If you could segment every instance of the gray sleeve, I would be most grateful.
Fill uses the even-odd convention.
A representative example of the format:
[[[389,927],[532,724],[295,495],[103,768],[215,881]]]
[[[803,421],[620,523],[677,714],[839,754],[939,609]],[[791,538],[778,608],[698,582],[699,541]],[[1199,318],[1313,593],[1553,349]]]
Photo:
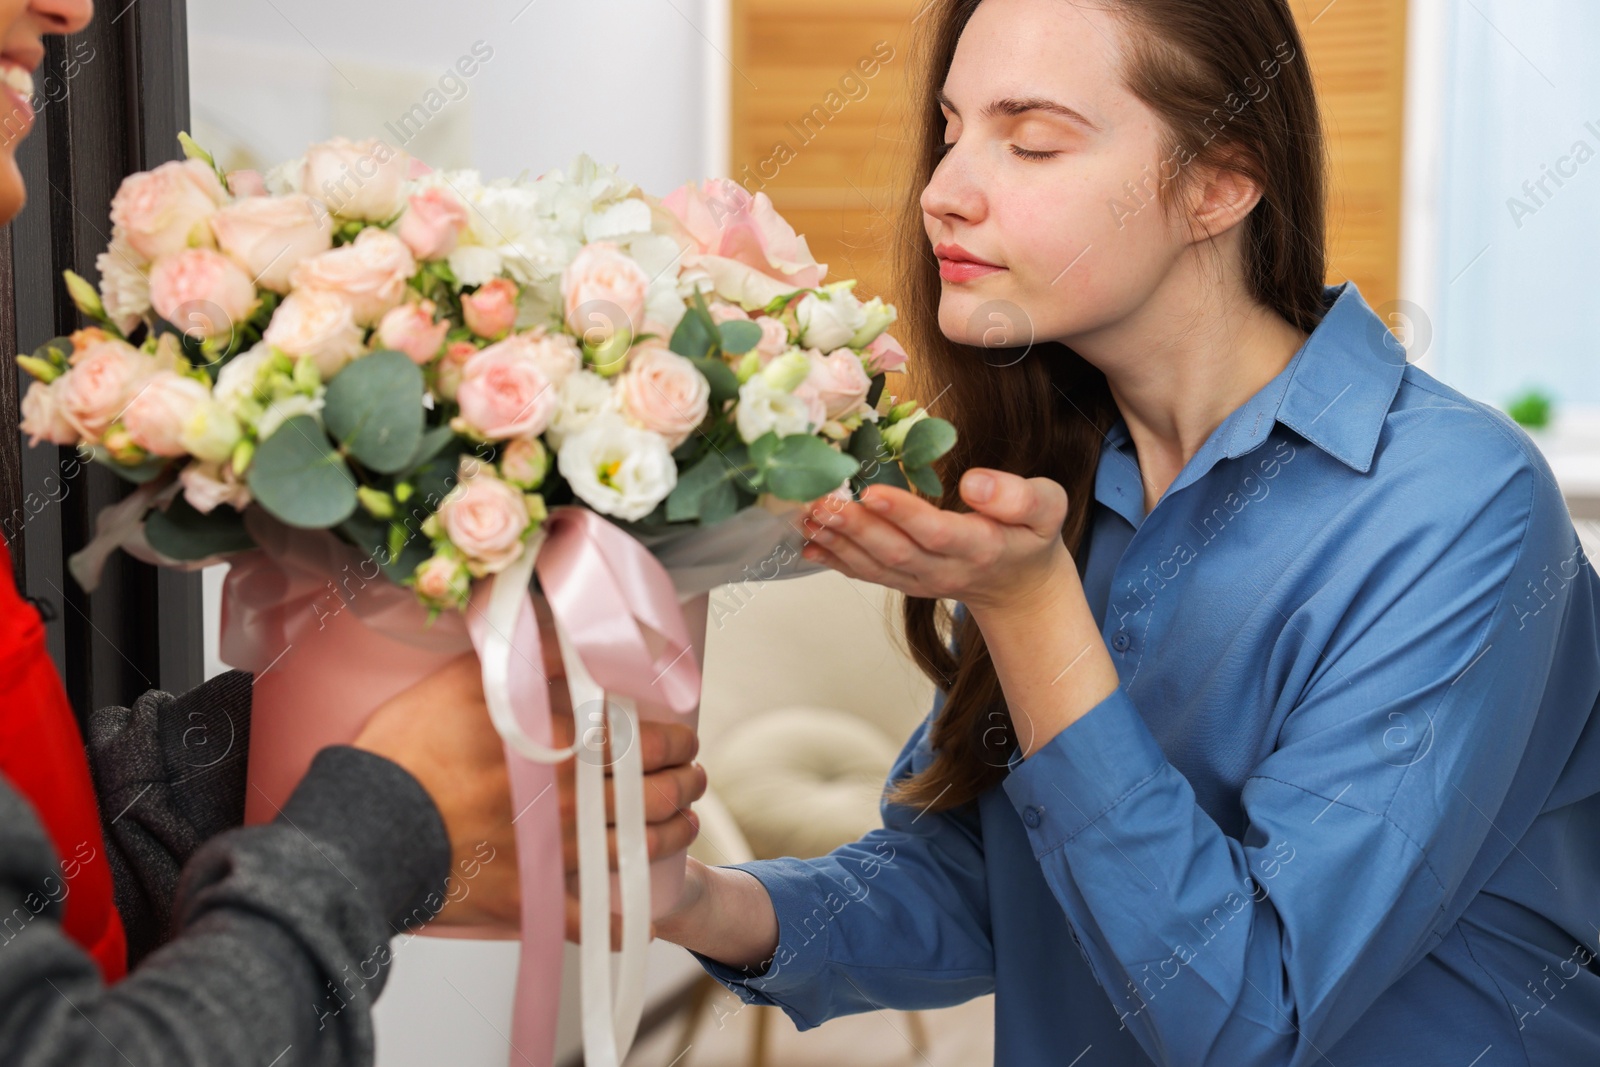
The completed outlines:
[[[274,823],[222,832],[202,845],[182,872],[173,913],[178,936],[148,956],[127,978],[107,988],[91,960],[59,927],[64,881],[47,839],[27,802],[0,779],[0,1045],[7,1065],[207,1065],[366,1065],[374,1060],[370,1007],[387,980],[390,937],[436,914],[443,901],[451,848],[438,810],[416,779],[390,760],[348,746],[322,750]]]

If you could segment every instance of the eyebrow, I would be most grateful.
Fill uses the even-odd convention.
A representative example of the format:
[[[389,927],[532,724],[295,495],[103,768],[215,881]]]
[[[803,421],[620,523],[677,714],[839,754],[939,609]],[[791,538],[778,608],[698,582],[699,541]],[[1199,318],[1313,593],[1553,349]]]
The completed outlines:
[[[994,100],[981,110],[981,117],[992,118],[1000,115],[1015,116],[1031,111],[1040,111],[1066,118],[1101,133],[1101,127],[1075,109],[1042,97],[1005,97]],[[959,112],[942,88],[935,93],[937,102],[959,116]]]

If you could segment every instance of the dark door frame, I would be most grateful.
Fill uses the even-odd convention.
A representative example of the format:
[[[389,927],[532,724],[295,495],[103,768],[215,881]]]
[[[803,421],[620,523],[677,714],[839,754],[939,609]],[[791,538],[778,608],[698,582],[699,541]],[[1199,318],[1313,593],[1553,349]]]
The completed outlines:
[[[60,273],[69,268],[97,282],[94,262],[110,241],[109,203],[123,176],[182,156],[176,135],[190,122],[185,0],[115,0],[99,9],[87,30],[70,38],[46,38],[46,58],[35,78],[36,126],[15,153],[28,189],[28,205],[10,225],[0,228],[0,348],[8,358],[85,325],[65,292]],[[131,486],[103,467],[81,463],[74,450],[44,444],[30,449],[19,435],[19,398],[28,378],[14,365],[0,376],[0,532],[10,545],[18,587],[39,609],[47,624],[49,647],[81,723],[92,708],[129,703],[148,688],[182,692],[203,680],[201,579],[198,574],[158,570],[118,552],[108,562],[100,585],[91,596],[76,586],[65,560],[92,537],[95,514],[129,492]]]

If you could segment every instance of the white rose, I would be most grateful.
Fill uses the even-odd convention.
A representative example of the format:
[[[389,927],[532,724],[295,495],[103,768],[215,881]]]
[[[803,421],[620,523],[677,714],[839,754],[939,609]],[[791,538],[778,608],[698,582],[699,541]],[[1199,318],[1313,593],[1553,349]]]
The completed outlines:
[[[279,348],[292,357],[311,356],[323,380],[331,379],[345,365],[364,351],[364,332],[356,322],[349,301],[339,293],[320,289],[304,289],[291,292],[276,309],[263,337],[265,344]]]
[[[599,416],[565,441],[558,451],[558,468],[578,498],[600,513],[631,521],[643,518],[670,494],[677,482],[677,469],[666,439],[659,434],[630,425],[619,416],[609,413]]]
[[[586,368],[570,373],[558,388],[557,409],[544,435],[558,450],[569,435],[575,434],[587,426],[604,410],[617,410],[617,402],[609,380]]]
[[[332,246],[333,219],[321,205],[306,195],[294,194],[280,197],[247,197],[224,207],[211,217],[211,227],[220,248],[251,275],[259,286],[281,293],[288,293],[290,272],[304,259],[329,250]]]
[[[796,308],[796,315],[800,330],[800,343],[805,347],[828,351],[850,344],[854,336],[867,324],[868,316],[863,306],[847,288],[823,287],[822,294],[809,293],[800,300]]]
[[[313,145],[307,151],[299,176],[299,190],[319,199],[340,217],[377,222],[387,220],[397,214],[404,204],[410,156],[375,138],[353,142],[341,136],[326,142]]]
[[[213,399],[222,404],[231,412],[237,414],[237,401],[253,397],[262,369],[272,361],[273,354],[268,344],[262,342],[228,360],[219,371],[212,392]]]
[[[403,302],[408,281],[417,271],[416,262],[409,249],[400,238],[384,229],[368,228],[360,232],[354,241],[303,260],[290,272],[288,280],[294,290],[317,289],[336,292],[349,302],[356,324],[364,327],[376,324],[385,313]]]
[[[776,432],[779,437],[810,433],[825,417],[820,401],[812,395],[793,393],[775,386],[761,375],[755,375],[741,387],[735,413],[735,424],[742,440],[749,444],[769,432]]]

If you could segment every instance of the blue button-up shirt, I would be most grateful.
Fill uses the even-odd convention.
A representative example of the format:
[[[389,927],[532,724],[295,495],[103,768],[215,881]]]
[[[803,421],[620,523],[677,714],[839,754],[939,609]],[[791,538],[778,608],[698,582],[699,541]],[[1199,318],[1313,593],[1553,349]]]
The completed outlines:
[[[781,930],[777,954],[759,977],[697,956],[708,971],[748,1002],[780,1005],[800,1030],[853,1011],[936,1007],[995,992],[997,1065],[1483,1066],[1600,1064],[1600,588],[1546,461],[1515,422],[1414,367],[1352,283],[1328,290],[1329,313],[1285,368],[1218,426],[1147,515],[1135,449],[1119,420],[1099,458],[1090,540],[1079,569],[1121,685],[971,804],[937,813],[883,803],[884,827],[823,857],[740,863],[769,890]],[[942,694],[891,770],[891,780],[926,767]]]

